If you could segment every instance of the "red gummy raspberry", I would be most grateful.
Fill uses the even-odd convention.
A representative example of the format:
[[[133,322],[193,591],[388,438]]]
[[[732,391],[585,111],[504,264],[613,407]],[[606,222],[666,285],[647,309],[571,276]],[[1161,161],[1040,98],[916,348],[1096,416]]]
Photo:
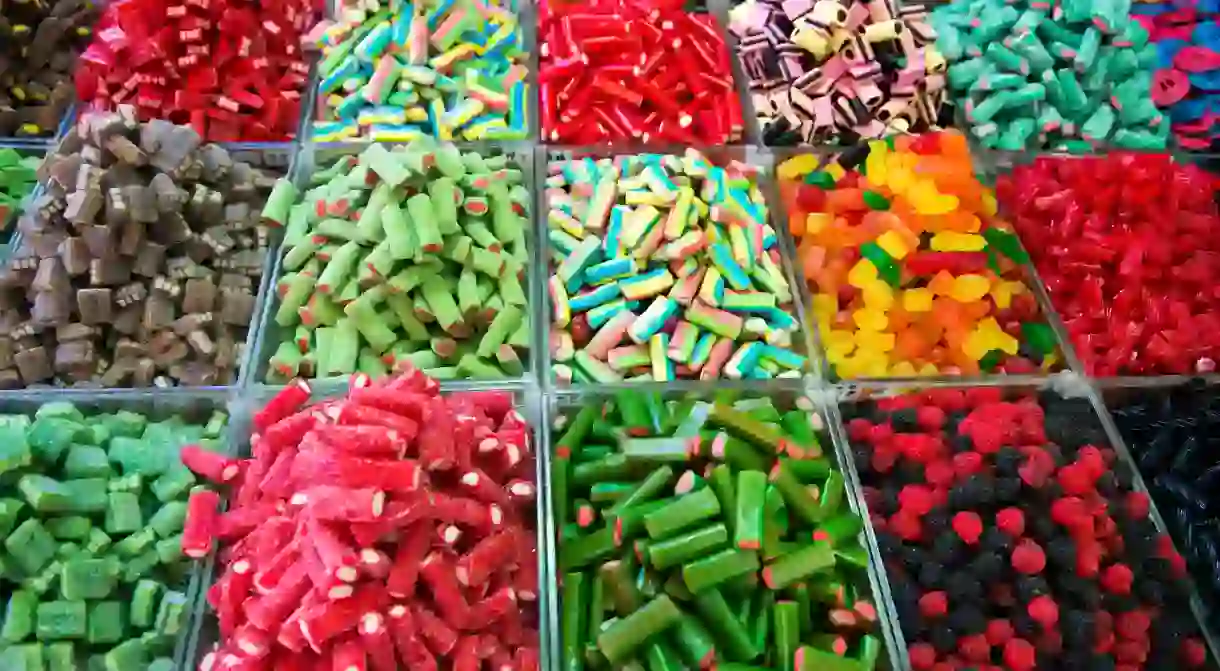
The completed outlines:
[[[1118,595],[1125,595],[1130,593],[1133,580],[1133,573],[1131,569],[1124,564],[1118,563],[1110,566],[1105,569],[1099,579],[1102,587],[1107,592]]]
[[[924,643],[915,643],[908,647],[908,654],[913,668],[917,671],[930,671],[936,663],[937,655],[935,650],[930,644]]]
[[[1063,527],[1075,530],[1081,530],[1092,526],[1088,508],[1084,501],[1080,497],[1071,496],[1058,499],[1051,504],[1051,519]]]
[[[1026,461],[1018,469],[1018,473],[1022,481],[1027,485],[1034,488],[1041,488],[1050,476],[1054,473],[1055,465],[1053,457],[1040,449],[1036,448],[1028,452]]]
[[[1049,629],[1040,633],[1037,642],[1037,648],[1041,651],[1052,655],[1057,654],[1062,650],[1062,637],[1060,633],[1057,629]]]
[[[1094,489],[1095,477],[1093,477],[1088,467],[1077,463],[1073,463],[1060,469],[1055,478],[1062,488],[1065,494],[1082,496],[1091,493]]]
[[[1091,578],[1097,575],[1100,569],[1100,565],[1102,554],[1102,546],[1098,543],[1094,541],[1080,542],[1077,545],[1076,570],[1077,575],[1083,578]]]
[[[1036,664],[1036,651],[1032,644],[1020,638],[1014,638],[1005,643],[1003,654],[1004,663],[1013,671],[1028,671],[1034,668]]]
[[[1003,390],[997,387],[974,387],[964,390],[965,400],[967,405],[977,408],[986,405],[999,403],[1003,401]]]
[[[982,634],[975,634],[961,637],[958,641],[958,651],[967,661],[976,663],[989,662],[991,653],[990,645],[986,637]]]
[[[1043,550],[1036,542],[1027,539],[1021,541],[1013,551],[1011,559],[1012,565],[1018,572],[1031,575],[1041,573],[1046,565],[1046,558]]]
[[[922,525],[918,516],[906,509],[903,509],[889,518],[888,525],[889,531],[902,539],[909,542],[915,542],[921,539],[922,533]]]
[[[1148,650],[1148,641],[1120,641],[1115,643],[1114,648],[1114,656],[1118,662],[1131,664],[1136,666],[1141,665],[1146,661]]]
[[[1182,642],[1180,653],[1183,663],[1190,668],[1197,668],[1202,667],[1206,664],[1207,654],[1206,649],[1203,643],[1199,639],[1191,638]]]
[[[994,646],[1000,646],[1006,643],[1013,637],[1015,632],[1013,626],[1008,620],[1000,619],[996,619],[988,622],[985,633],[985,635],[989,643]]]
[[[1011,507],[999,511],[996,515],[996,526],[1003,532],[1014,538],[1019,538],[1024,534],[1025,526],[1025,518],[1023,512],[1019,508]]]
[[[1120,614],[1114,624],[1115,629],[1119,635],[1126,639],[1139,640],[1146,638],[1151,623],[1151,619],[1148,614],[1141,610],[1132,610]]]
[[[982,470],[984,464],[984,460],[982,455],[976,452],[961,452],[953,456],[952,461],[954,470],[959,480],[964,480]]]
[[[854,418],[848,422],[846,428],[849,439],[854,443],[863,443],[868,442],[871,435],[872,425],[867,419],[859,418]]]
[[[983,532],[983,524],[981,518],[977,513],[966,511],[961,511],[954,515],[951,523],[954,530],[959,537],[968,545],[974,545],[978,543],[980,537]]]
[[[940,430],[943,425],[946,418],[946,414],[944,410],[934,405],[926,405],[920,407],[917,411],[917,423],[922,430],[929,432],[936,432]]]
[[[924,616],[930,618],[934,618],[941,617],[947,614],[948,608],[948,600],[945,591],[934,591],[926,593],[920,597],[918,604],[920,613]]]
[[[955,471],[952,462],[945,460],[941,460],[930,463],[926,466],[924,476],[926,481],[930,484],[936,487],[947,487],[951,485],[955,476]]]
[[[924,515],[931,511],[934,506],[933,492],[927,487],[920,485],[907,485],[900,490],[898,498],[900,507],[904,510],[920,516]]]
[[[1027,608],[1027,612],[1032,619],[1041,625],[1046,629],[1050,629],[1054,627],[1058,621],[1059,617],[1059,608],[1056,602],[1050,596],[1042,595],[1031,600]]]
[[[1143,492],[1137,492],[1133,491],[1128,493],[1124,499],[1124,508],[1129,519],[1136,520],[1146,519],[1149,513],[1150,505],[1149,497]]]

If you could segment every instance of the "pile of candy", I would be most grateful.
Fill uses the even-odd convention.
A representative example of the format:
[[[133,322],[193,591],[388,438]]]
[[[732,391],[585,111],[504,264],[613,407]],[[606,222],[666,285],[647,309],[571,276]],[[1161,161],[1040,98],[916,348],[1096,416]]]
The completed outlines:
[[[299,381],[290,384],[254,416],[253,457],[240,461],[227,511],[214,518],[210,533],[220,542],[218,578],[207,591],[207,601],[218,617],[220,639],[200,668],[280,671],[287,668],[393,670],[478,669],[484,659],[497,669],[539,670],[534,463],[528,428],[505,391],[438,396],[436,382],[412,370],[375,383],[356,375],[346,395],[308,406],[310,387]]]
[[[313,18],[313,0],[263,0],[254,3],[237,0],[182,2],[175,0],[128,0],[107,3],[93,42],[82,55],[75,75],[78,99],[99,109],[111,109],[124,104],[135,106],[141,120],[156,119],[191,125],[202,138],[214,142],[285,140],[294,136],[300,120],[302,91],[310,73],[300,45],[302,33]]]
[[[1131,468],[1116,457],[1088,400],[1022,394],[1006,399],[998,388],[975,388],[966,390],[944,389],[846,406],[847,430],[889,576],[912,667],[917,671],[999,665],[1013,671],[1061,668],[1201,668],[1206,664],[1206,651],[1189,606],[1184,561],[1149,518],[1149,497],[1131,490]]]
[[[627,140],[679,145],[718,145],[742,139],[743,115],[730,68],[729,55],[716,19],[706,12],[685,12],[675,0],[614,1],[594,3],[542,0],[539,9],[541,136],[544,142],[584,145]]]
[[[1125,398],[1116,398],[1110,408],[1116,424],[1130,450],[1168,528],[1184,555],[1209,610],[1207,617],[1213,629],[1220,622],[1220,586],[1215,579],[1220,565],[1220,493],[1220,458],[1215,451],[1216,436],[1220,436],[1220,398],[1214,388],[1190,385],[1168,391],[1140,392]]]
[[[21,218],[22,244],[0,274],[0,388],[53,384],[112,387],[229,384],[236,376],[269,246],[268,231],[259,214],[274,177],[233,157],[220,145],[202,145],[194,129],[161,121],[136,123],[133,109],[122,107],[118,113],[86,115],[40,168],[46,191]]]
[[[931,21],[938,35],[937,46],[949,60],[948,81],[971,134],[986,147],[1008,150],[1052,149],[1086,153],[1103,146],[1145,150],[1166,148],[1170,127],[1150,97],[1156,50],[1148,41],[1148,32],[1128,15],[1129,1],[1064,0],[1049,17],[1046,5],[1038,0],[957,0],[934,11]]]
[[[358,156],[344,155],[312,176],[309,189],[296,201],[296,188],[287,180],[279,181],[264,216],[285,228],[283,275],[278,281],[274,320],[282,335],[267,372],[270,380],[339,375],[358,371],[379,377],[406,360],[436,378],[521,376],[529,346],[530,326],[523,278],[529,257],[525,239],[531,198],[519,166],[506,155],[485,156],[427,139],[391,149],[373,143]]]
[[[1156,48],[1156,69],[1153,80],[1152,97],[1156,104],[1167,111],[1178,146],[1197,151],[1220,151],[1218,121],[1220,117],[1220,0],[1196,0],[1192,2],[1142,2],[1132,6],[1132,13],[1147,29]]]
[[[386,3],[379,1],[345,0],[338,7],[338,20],[325,19],[313,27],[304,40],[322,53],[317,118],[313,132],[316,141],[335,141],[358,137],[378,141],[406,141],[429,135],[442,140],[503,140],[528,138],[528,107],[530,98],[521,31],[516,14],[515,0],[425,2],[421,0]]]
[[[15,220],[19,212],[21,203],[33,189],[37,179],[36,171],[41,162],[40,154],[22,152],[12,149],[0,148],[0,242],[9,238],[10,226]]]
[[[0,136],[32,137],[53,135],[59,127],[61,119],[73,100],[72,72],[77,62],[77,55],[92,36],[91,28],[98,15],[96,5],[89,0],[53,0],[29,2],[7,2],[0,10]]]
[[[748,79],[753,103],[766,145],[806,143],[850,145],[866,139],[926,130],[951,120],[941,118],[946,60],[932,43],[936,38],[923,5],[914,4],[896,9],[892,0],[789,0],[781,4],[762,0],[748,0],[732,8],[730,30],[738,38],[737,53]]]
[[[858,541],[863,521],[844,501],[844,478],[820,446],[821,419],[803,397],[781,411],[765,396],[710,402],[692,399],[665,401],[659,395],[623,392],[606,402],[594,402],[561,417],[553,450],[552,487],[559,552],[561,639],[565,669],[616,667],[634,658],[658,669],[763,668],[873,671],[884,649],[872,632],[878,613],[866,594],[868,558]]]
[[[1167,155],[1111,154],[1098,158],[1040,158],[998,177],[995,193],[1020,235],[1048,289],[1053,306],[1065,322],[1074,349],[1091,376],[1213,373],[1220,358],[1220,295],[1216,292],[1220,235],[1220,216],[1215,199],[1220,180],[1196,167],[1176,164]]]
[[[0,453],[5,484],[0,489],[0,530],[4,538],[3,571],[0,575],[0,599],[5,605],[0,666],[7,671],[75,671],[81,669],[172,671],[175,642],[185,631],[190,609],[186,592],[191,565],[183,556],[195,547],[209,502],[215,508],[216,494],[194,486],[197,476],[235,474],[222,435],[228,417],[217,411],[206,424],[193,424],[176,415],[160,422],[127,410],[87,415],[69,402],[43,404],[32,414],[0,414]]]
[[[820,166],[818,156],[806,155],[789,159],[777,169],[792,231],[798,242],[798,257],[813,293],[813,310],[829,364],[839,378],[950,374],[971,376],[986,372],[1026,373],[1054,368],[1060,363],[1054,334],[1040,316],[1038,303],[1025,282],[1026,255],[1015,235],[996,215],[995,197],[975,179],[964,136],[946,132],[915,137],[897,137],[890,143],[874,141]]]
[[[807,359],[791,350],[794,338],[799,342],[799,324],[791,314],[793,295],[759,186],[757,168],[735,160],[721,168],[691,148],[683,156],[649,154],[551,161],[546,182],[548,234],[553,272],[547,284],[553,318],[550,340],[554,375],[559,381],[606,382],[628,379],[758,379],[800,376]]]

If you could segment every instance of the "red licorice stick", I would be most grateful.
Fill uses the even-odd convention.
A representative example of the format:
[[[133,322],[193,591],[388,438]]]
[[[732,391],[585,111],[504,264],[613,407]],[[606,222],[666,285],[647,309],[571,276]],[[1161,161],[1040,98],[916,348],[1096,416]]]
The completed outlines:
[[[661,1],[629,2],[620,1],[604,3],[543,2],[540,8],[540,80],[542,135],[545,141],[578,144],[617,141],[668,142],[686,144],[734,142],[742,137],[742,113],[732,79],[728,51],[712,15],[683,12],[679,3]]]
[[[206,556],[214,537],[221,538],[218,578],[206,595],[219,620],[220,639],[208,659],[211,668],[247,671],[312,669],[454,669],[476,663],[476,667],[537,669],[537,568],[534,467],[528,427],[512,406],[512,395],[493,393],[441,397],[434,382],[410,369],[384,382],[353,375],[347,397],[307,407],[298,399],[266,414],[251,439],[252,458],[236,462],[240,474],[228,480],[230,510],[221,516],[216,493],[191,499],[184,550],[195,542],[194,556]]]
[[[253,417],[254,426],[261,431],[265,431],[280,420],[290,416],[298,411],[309,399],[311,392],[311,388],[307,381],[298,378],[293,380],[275,395],[262,410],[256,413]]]
[[[183,552],[186,556],[197,559],[203,558],[211,551],[216,532],[219,515],[220,498],[218,493],[208,490],[197,490],[189,497],[181,544]]]
[[[183,464],[194,473],[214,483],[218,484],[230,481],[240,473],[240,463],[221,454],[206,449],[196,444],[182,446],[179,456]]]
[[[75,77],[78,97],[88,105],[109,109],[121,104],[134,104],[142,119],[159,118],[192,125],[205,140],[218,142],[283,140],[293,137],[299,117],[302,90],[310,72],[299,42],[318,9],[311,0],[277,0],[246,4],[232,0],[173,2],[169,0],[127,0],[108,4],[94,32],[95,38],[82,55]]]

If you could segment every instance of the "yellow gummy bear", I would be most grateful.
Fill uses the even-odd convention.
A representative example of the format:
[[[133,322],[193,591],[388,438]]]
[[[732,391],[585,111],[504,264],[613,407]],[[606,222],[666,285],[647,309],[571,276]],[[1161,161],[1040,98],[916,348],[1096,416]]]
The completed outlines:
[[[868,285],[876,282],[879,280],[877,268],[866,258],[861,258],[852,268],[848,274],[848,282],[851,286],[862,289]]]
[[[970,332],[962,344],[962,352],[975,361],[981,360],[992,348],[992,342],[987,333],[976,329]]]
[[[930,246],[933,251],[942,252],[976,252],[985,249],[987,242],[983,236],[965,233],[960,233],[952,231],[941,231],[932,236]]]
[[[900,361],[891,366],[889,373],[891,377],[915,377],[917,372],[913,364],[904,360],[905,361]]]
[[[837,299],[834,295],[823,293],[812,296],[812,305],[814,313],[819,316],[825,315],[831,316],[838,311]]]
[[[806,235],[814,235],[818,234],[834,221],[833,214],[822,212],[816,213],[809,213],[806,218]]]
[[[962,303],[968,303],[978,301],[988,294],[991,284],[989,280],[984,276],[976,274],[963,274],[955,278],[949,295],[952,299]]]
[[[879,236],[876,240],[877,245],[891,257],[900,260],[906,257],[910,251],[906,241],[900,234],[893,230],[889,230]]]
[[[903,308],[908,312],[929,312],[932,308],[934,295],[931,290],[924,288],[914,288],[903,291],[902,304]]]
[[[838,163],[834,162],[826,166],[823,170],[827,173],[834,179],[836,183],[844,177],[846,173],[845,169]]]
[[[1012,286],[1013,283],[1000,281],[993,286],[990,293],[995,303],[997,309],[1002,310],[1006,309],[1011,306],[1013,293]]]
[[[854,332],[838,329],[833,329],[823,335],[825,345],[828,349],[845,350],[849,352],[855,348]]]
[[[883,141],[874,140],[869,142],[869,153],[865,162],[865,169],[869,183],[875,186],[885,186],[887,178],[886,167],[887,163],[888,145]]]
[[[993,192],[990,190],[985,190],[982,195],[982,209],[984,214],[990,217],[996,215],[998,211],[998,204]]]
[[[862,290],[864,302],[867,307],[884,311],[889,309],[894,304],[894,293],[892,288],[884,282],[878,281],[866,285]]]
[[[889,352],[894,349],[896,342],[896,338],[895,334],[886,332],[866,331],[863,330],[856,333],[855,340],[858,348],[863,352]]]
[[[883,311],[866,308],[861,308],[852,312],[853,321],[859,329],[870,331],[883,331],[888,325],[888,315]]]
[[[922,365],[918,371],[919,375],[924,376],[934,376],[938,375],[940,371],[936,365],[929,362]]]
[[[795,156],[782,163],[777,169],[777,175],[780,180],[791,180],[799,178],[816,170],[819,166],[819,157],[814,154],[803,154],[805,155]]]

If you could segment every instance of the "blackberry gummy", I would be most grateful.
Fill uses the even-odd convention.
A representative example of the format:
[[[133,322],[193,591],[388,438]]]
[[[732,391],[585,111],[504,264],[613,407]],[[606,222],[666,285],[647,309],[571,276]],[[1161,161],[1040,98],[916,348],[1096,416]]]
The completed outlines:
[[[1000,389],[974,388],[964,391],[943,389],[852,404],[844,409],[847,429],[890,579],[912,666],[917,671],[949,669],[1078,670],[1194,669],[1208,662],[1196,623],[1191,619],[1182,561],[1148,517],[1148,502],[1131,490],[1131,475],[1117,459],[1089,402],[1049,394],[1006,394]]]

